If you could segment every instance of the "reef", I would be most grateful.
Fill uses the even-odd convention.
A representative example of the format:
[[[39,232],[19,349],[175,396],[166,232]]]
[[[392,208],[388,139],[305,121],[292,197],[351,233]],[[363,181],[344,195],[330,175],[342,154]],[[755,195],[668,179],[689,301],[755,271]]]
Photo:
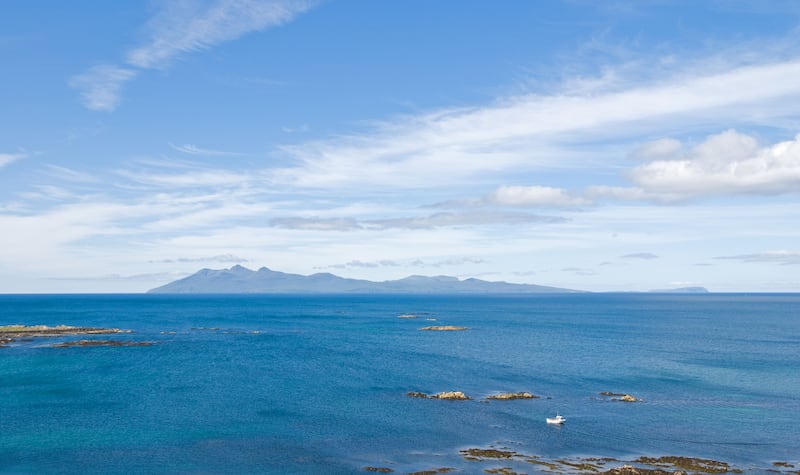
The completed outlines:
[[[657,458],[651,457],[641,457],[635,461],[638,463],[656,466],[670,466],[681,469],[696,471],[704,473],[725,473],[735,471],[731,469],[728,463],[708,459],[670,456],[666,456]]]
[[[617,393],[606,391],[598,393],[602,396],[605,396],[608,400],[612,401],[627,402],[643,402],[643,400],[634,396],[630,394],[622,393]]]
[[[458,400],[471,400],[472,398],[466,395],[460,391],[451,391],[447,392],[442,392],[428,396],[433,399]]]
[[[57,337],[75,335],[98,334],[130,333],[130,330],[125,330],[114,328],[81,327],[62,325],[55,326],[39,325],[28,326],[26,325],[6,325],[0,327],[0,346],[5,346],[20,339],[27,340],[34,338]]]
[[[406,394],[408,397],[419,398],[427,398],[429,397],[428,394],[420,392],[409,392]]]
[[[526,463],[542,467],[545,471],[569,474],[585,474],[589,473],[607,475],[673,475],[731,473],[743,473],[742,470],[731,466],[727,463],[708,459],[670,456],[656,457],[643,456],[627,462],[608,457],[596,457],[549,459],[536,455],[530,455],[510,450],[506,447],[497,448],[490,446],[486,448],[472,448],[460,450],[460,454],[467,460],[473,462],[486,462],[494,460],[504,460],[508,466],[483,468],[484,473],[514,474],[518,463],[521,467]],[[622,465],[608,467],[612,463]]]
[[[447,326],[431,326],[420,328],[421,331],[461,331],[468,330],[468,327],[445,325]]]
[[[76,341],[65,342],[51,345],[51,347],[56,348],[85,347],[97,347],[102,346],[123,347],[151,346],[155,343],[144,341],[130,341],[108,340],[80,340]]]
[[[527,399],[536,399],[541,397],[528,392],[515,392],[513,393],[502,393],[488,396],[487,399],[496,400],[504,400]]]
[[[390,468],[386,467],[382,467],[366,466],[368,467],[364,467],[364,471],[370,472],[385,473],[390,473],[394,472],[394,470]]]
[[[452,472],[456,470],[453,468],[447,467],[435,468],[437,469],[425,470],[417,471],[409,473],[409,475],[434,475]]]

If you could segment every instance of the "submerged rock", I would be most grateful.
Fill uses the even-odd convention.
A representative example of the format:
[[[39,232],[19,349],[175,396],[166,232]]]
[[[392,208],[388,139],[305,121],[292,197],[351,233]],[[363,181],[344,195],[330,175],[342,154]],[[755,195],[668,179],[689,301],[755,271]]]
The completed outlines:
[[[610,469],[601,473],[601,475],[687,475],[682,471],[677,471],[671,472],[660,469],[641,468],[628,465],[624,465],[620,467]]]
[[[419,330],[423,331],[460,331],[467,330],[469,327],[454,326],[448,325],[446,326],[432,326],[424,327]]]
[[[368,472],[386,473],[390,473],[394,472],[394,470],[390,468],[386,467],[380,467],[366,466],[368,467],[364,467],[364,470]]]
[[[29,326],[23,325],[7,325],[5,326],[0,326],[0,334],[3,338],[32,337],[48,337],[68,335],[89,334],[101,334],[128,333],[131,331],[112,328],[79,327],[63,325],[54,326],[38,325]]]
[[[404,315],[400,315],[396,318],[405,319],[415,319],[419,317],[417,315],[409,314],[402,314]]]
[[[101,346],[124,347],[147,346],[151,346],[155,344],[153,342],[139,341],[100,340],[79,340],[75,341],[65,342],[51,345],[51,347],[56,348],[83,347],[97,347]]]
[[[487,399],[498,400],[503,400],[526,399],[535,399],[541,397],[528,392],[516,392],[514,393],[502,393],[488,396]]]
[[[79,327],[63,325],[54,326],[40,325],[29,325],[10,325],[0,326],[0,347],[4,347],[13,342],[18,341],[31,341],[33,337],[57,337],[71,335],[94,334],[130,333],[130,330],[125,330],[114,328]]]
[[[421,398],[428,398],[428,396],[426,393],[418,392],[409,392],[406,394],[408,397]]]
[[[459,451],[465,459],[469,460],[478,461],[484,459],[510,459],[516,457],[518,453],[511,451],[494,449],[490,448],[486,449],[480,448],[472,448],[468,449],[464,449]]]
[[[670,465],[682,469],[702,472],[705,473],[724,473],[732,471],[728,463],[707,459],[689,457],[671,456],[665,456],[656,458],[652,457],[640,457],[636,462],[649,465]]]
[[[643,402],[643,400],[636,397],[630,394],[622,393],[617,393],[606,391],[599,393],[599,394],[608,398],[612,401],[627,402]]]

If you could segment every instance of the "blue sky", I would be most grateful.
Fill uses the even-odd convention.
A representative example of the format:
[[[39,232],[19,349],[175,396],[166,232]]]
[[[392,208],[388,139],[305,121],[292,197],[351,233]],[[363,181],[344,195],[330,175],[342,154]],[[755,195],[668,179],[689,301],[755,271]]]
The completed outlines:
[[[0,292],[140,292],[199,270],[240,265],[305,274],[321,272],[374,280],[441,274],[603,291],[632,291],[701,285],[715,291],[800,291],[800,4],[792,1],[609,1],[235,0],[118,2],[14,0],[3,2],[0,32]]]

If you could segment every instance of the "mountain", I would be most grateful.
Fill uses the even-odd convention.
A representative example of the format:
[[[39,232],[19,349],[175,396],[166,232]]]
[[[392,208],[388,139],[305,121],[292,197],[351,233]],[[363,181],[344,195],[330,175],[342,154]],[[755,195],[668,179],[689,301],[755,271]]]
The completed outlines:
[[[194,274],[148,291],[148,293],[216,293],[220,294],[233,293],[309,293],[326,294],[349,293],[394,293],[441,294],[464,293],[572,293],[580,291],[553,287],[502,282],[490,282],[472,278],[463,280],[448,276],[411,276],[398,280],[379,282],[344,278],[328,273],[319,273],[307,276],[273,271],[264,267],[255,272],[237,264],[229,269],[214,270],[203,269]]]

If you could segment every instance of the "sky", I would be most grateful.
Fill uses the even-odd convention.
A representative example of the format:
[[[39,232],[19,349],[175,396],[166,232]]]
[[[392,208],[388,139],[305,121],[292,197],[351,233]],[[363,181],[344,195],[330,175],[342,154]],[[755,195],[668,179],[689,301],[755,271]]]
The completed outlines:
[[[249,267],[303,274],[322,272],[379,281],[414,275],[448,275],[599,291],[639,291],[697,286],[720,292],[800,292],[800,2],[776,0],[595,1],[585,0],[200,0],[101,2],[85,0],[5,0],[0,19],[0,293],[141,292],[206,268]]]

